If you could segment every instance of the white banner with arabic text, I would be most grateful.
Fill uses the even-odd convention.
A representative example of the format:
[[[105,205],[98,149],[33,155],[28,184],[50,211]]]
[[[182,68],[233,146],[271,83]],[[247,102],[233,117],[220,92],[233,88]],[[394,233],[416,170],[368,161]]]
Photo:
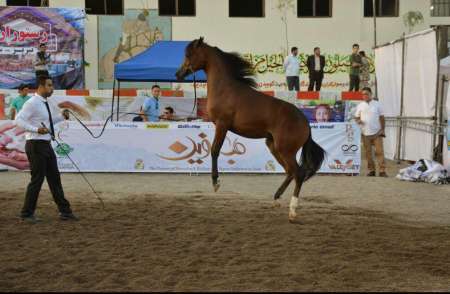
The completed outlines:
[[[66,151],[82,171],[91,172],[174,172],[185,173],[189,172],[208,173],[211,169],[211,148],[215,130],[213,123],[156,123],[122,122],[108,124],[104,133],[99,139],[93,139],[77,122],[67,121],[57,125],[57,136],[61,145],[53,144],[58,160],[59,169],[63,172],[76,172],[76,168],[65,154]],[[313,139],[327,151],[326,160],[319,172],[326,173],[359,173],[360,167],[360,130],[355,124],[347,123],[323,123],[311,125],[312,129]],[[284,172],[283,168],[279,165],[266,147],[264,139],[249,139],[241,137],[229,132],[222,148],[219,160],[219,172],[240,173],[279,173]],[[14,158],[23,160],[24,140],[20,131],[2,126],[6,130],[0,139],[0,144],[5,143],[2,150],[8,150],[8,146],[15,147],[0,155],[0,165],[5,164],[11,169],[25,169],[23,165],[11,165],[11,158],[1,161],[6,157],[14,153]],[[102,122],[90,122],[86,125],[97,135],[101,130]]]

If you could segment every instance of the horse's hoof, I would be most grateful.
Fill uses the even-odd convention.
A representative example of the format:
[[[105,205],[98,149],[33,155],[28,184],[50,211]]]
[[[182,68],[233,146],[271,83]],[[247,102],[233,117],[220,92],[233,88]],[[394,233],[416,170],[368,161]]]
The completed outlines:
[[[281,207],[281,202],[280,204],[279,200],[274,200],[272,206],[273,208],[277,208]]]
[[[216,183],[218,184],[213,184],[214,192],[217,192],[220,187],[220,183]]]
[[[289,222],[291,222],[291,223],[295,221],[297,214],[294,212],[290,212],[289,215],[288,220],[289,218]]]

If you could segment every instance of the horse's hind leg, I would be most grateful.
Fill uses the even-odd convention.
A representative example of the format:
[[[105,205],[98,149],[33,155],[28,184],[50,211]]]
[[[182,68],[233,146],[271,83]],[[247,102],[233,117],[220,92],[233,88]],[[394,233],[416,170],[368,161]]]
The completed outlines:
[[[220,185],[218,179],[219,175],[218,174],[218,158],[225,138],[227,133],[227,128],[223,126],[219,123],[216,123],[216,126],[215,135],[211,150],[212,162],[212,179],[213,187],[215,192],[219,189]]]
[[[283,182],[274,195],[274,207],[279,207],[280,205],[279,201],[278,200],[284,192],[294,178],[292,174],[287,173],[285,180]],[[270,138],[266,138],[266,144],[273,155],[279,163],[279,164],[283,166],[286,172],[287,172],[284,161],[283,162],[282,158],[275,148],[273,138],[269,137]]]
[[[298,201],[300,192],[302,185],[305,180],[306,176],[306,170],[303,169],[298,166],[297,171],[298,169],[298,171],[295,177],[296,185],[294,190],[294,194],[291,198],[289,213],[289,221],[293,221],[296,217],[296,210],[298,206]]]
[[[289,221],[293,222],[297,215],[296,210],[298,206],[298,200],[301,188],[306,176],[305,170],[300,168],[297,162],[296,158],[296,154],[292,152],[287,153],[283,153],[281,154],[284,161],[286,162],[287,172],[292,175],[295,180],[296,184],[293,195],[290,202],[289,209]]]
[[[291,174],[287,174],[286,178],[285,179],[274,195],[274,202],[273,206],[276,207],[280,207],[281,205],[279,201],[279,199],[289,185],[293,179],[294,178]]]

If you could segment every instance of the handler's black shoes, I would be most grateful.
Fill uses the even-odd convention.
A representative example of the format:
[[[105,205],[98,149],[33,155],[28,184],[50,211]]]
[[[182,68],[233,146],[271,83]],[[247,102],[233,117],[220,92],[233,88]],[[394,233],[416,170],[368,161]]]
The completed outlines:
[[[21,216],[22,221],[32,224],[35,224],[41,222],[43,221],[41,219],[36,217],[33,215],[29,216],[27,216],[25,217]]]
[[[367,174],[368,177],[372,177],[376,176],[376,175],[375,171],[372,171]]]
[[[68,221],[66,220],[74,221],[78,221],[79,219],[72,213],[60,213],[60,217],[59,215],[60,220],[61,220]]]

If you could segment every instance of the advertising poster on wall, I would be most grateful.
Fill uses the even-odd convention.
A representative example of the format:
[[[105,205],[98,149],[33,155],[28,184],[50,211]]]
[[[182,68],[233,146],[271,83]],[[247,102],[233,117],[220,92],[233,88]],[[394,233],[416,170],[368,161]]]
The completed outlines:
[[[19,7],[12,6],[8,7],[0,7],[0,89],[11,89],[16,88],[21,84],[35,85],[35,73],[34,64],[40,43],[47,44],[47,52],[50,56],[50,61],[48,65],[48,71],[53,80],[55,89],[61,89],[84,88],[84,60],[83,56],[85,21],[85,13],[83,9],[68,8]]]
[[[333,100],[299,100],[299,102],[296,102],[297,107],[302,110],[310,122],[314,123],[329,122],[345,122],[346,105],[342,100]]]

